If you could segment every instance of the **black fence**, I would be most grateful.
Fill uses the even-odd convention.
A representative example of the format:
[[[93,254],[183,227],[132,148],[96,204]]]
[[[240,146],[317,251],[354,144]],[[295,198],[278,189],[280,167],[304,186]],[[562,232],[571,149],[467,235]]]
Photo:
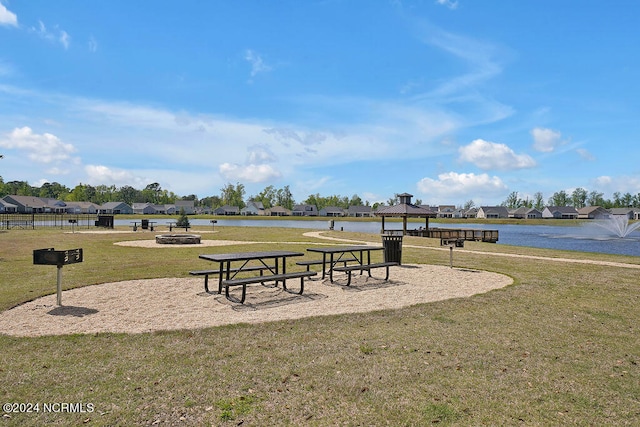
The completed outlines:
[[[77,228],[85,228],[89,229],[98,226],[113,228],[113,218],[111,215],[111,221],[105,220],[103,215],[91,214],[39,213],[22,214],[14,213],[4,213],[0,215],[0,229],[9,230],[48,228],[72,229],[72,227]]]

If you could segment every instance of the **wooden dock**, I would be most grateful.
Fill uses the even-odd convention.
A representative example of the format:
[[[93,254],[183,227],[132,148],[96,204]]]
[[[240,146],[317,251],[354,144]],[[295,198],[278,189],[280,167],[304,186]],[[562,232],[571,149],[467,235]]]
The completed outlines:
[[[443,239],[461,239],[469,241],[479,241],[492,243],[496,243],[499,239],[498,230],[466,229],[433,228],[418,230],[407,230],[407,235]]]

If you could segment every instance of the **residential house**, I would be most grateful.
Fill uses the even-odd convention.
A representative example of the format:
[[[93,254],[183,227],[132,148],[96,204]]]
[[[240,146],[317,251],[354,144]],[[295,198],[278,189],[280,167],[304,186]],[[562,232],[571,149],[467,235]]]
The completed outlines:
[[[358,206],[349,206],[346,212],[347,216],[352,217],[372,217],[373,215],[371,208],[371,206],[367,206],[362,205]]]
[[[509,210],[509,218],[520,219],[538,219],[542,218],[542,212],[537,209],[533,208],[525,207],[520,207],[520,208]]]
[[[175,208],[175,213],[180,213],[182,209],[186,215],[190,215],[195,214],[195,201],[193,200],[176,200],[174,204]]]
[[[469,209],[464,212],[464,218],[476,218],[477,216],[478,209],[474,207]]]
[[[476,217],[482,219],[490,219],[509,218],[509,212],[507,208],[503,206],[483,206],[478,209]]]
[[[273,207],[265,210],[265,215],[270,216],[289,216],[291,215],[291,211],[281,206],[275,206]]]
[[[343,209],[339,207],[325,207],[319,211],[319,216],[328,217],[338,217],[345,216],[345,213]]]
[[[549,206],[545,207],[542,213],[542,217],[546,219],[548,218],[563,219],[578,219],[578,212],[575,208],[568,206]]]
[[[235,206],[225,205],[214,210],[214,214],[217,215],[239,215],[240,211],[239,207]]]
[[[452,214],[451,218],[466,218],[464,209],[457,209],[453,211]]]
[[[608,210],[612,216],[625,216],[629,219],[633,219],[634,215],[634,210],[631,208],[612,208]]]
[[[451,205],[440,205],[439,207],[438,205],[437,217],[440,218],[451,218],[453,217],[453,213],[456,209],[455,206]]]
[[[52,199],[29,196],[7,195],[2,199],[6,202],[16,207],[16,213],[60,213],[64,212],[64,204],[63,202]]]
[[[66,202],[65,212],[71,214],[96,214],[100,211],[101,207],[95,203],[89,202],[78,202],[75,201],[71,202]]]
[[[107,202],[100,207],[99,214],[133,214],[133,208],[126,203],[122,202]]]
[[[17,211],[17,206],[14,204],[8,202],[3,199],[0,199],[0,213],[16,213]]]
[[[259,216],[265,215],[265,209],[263,203],[259,201],[248,201],[246,207],[241,209],[240,213],[242,214],[240,215],[261,215]]]
[[[293,207],[292,214],[294,216],[318,216],[318,211],[316,206],[314,205],[302,204],[301,205],[297,205]]]
[[[155,208],[153,204],[146,202],[148,203],[133,203],[132,207],[134,215],[135,214],[153,214],[157,213]]]
[[[578,209],[578,219],[596,219],[594,220],[608,219],[611,215],[607,210],[601,207],[597,206],[589,206]]]

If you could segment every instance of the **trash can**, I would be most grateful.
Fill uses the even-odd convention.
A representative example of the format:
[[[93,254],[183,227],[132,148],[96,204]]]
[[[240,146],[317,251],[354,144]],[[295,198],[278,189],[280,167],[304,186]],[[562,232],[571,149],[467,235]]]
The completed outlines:
[[[384,249],[384,262],[396,262],[401,265],[402,243],[403,235],[383,235],[381,236]]]
[[[149,220],[147,219],[142,219],[141,224],[141,228],[144,230],[149,229]]]

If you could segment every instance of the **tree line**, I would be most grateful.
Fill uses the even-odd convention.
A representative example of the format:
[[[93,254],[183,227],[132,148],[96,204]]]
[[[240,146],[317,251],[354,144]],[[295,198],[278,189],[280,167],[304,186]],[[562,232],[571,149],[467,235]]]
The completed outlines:
[[[193,200],[196,207],[210,208],[214,209],[226,205],[244,208],[247,202],[261,202],[265,209],[280,206],[291,210],[298,203],[294,199],[288,185],[280,188],[270,185],[255,195],[246,196],[245,186],[241,183],[232,184],[228,183],[220,189],[220,194],[199,199],[195,194],[181,196],[162,188],[159,183],[151,183],[141,190],[130,186],[101,185],[93,186],[81,183],[71,189],[57,182],[43,184],[39,187],[30,185],[25,181],[15,181],[5,182],[0,175],[0,198],[9,195],[32,196],[67,201],[76,201],[91,202],[101,205],[108,202],[122,202],[132,205],[133,203],[172,204],[179,200]],[[587,206],[600,206],[604,208],[623,208],[627,207],[640,208],[640,193],[636,194],[615,192],[610,200],[605,198],[603,193],[596,191],[589,191],[579,187],[569,194],[563,190],[555,192],[546,202],[542,192],[537,192],[531,197],[521,198],[518,192],[511,192],[501,206],[513,209],[522,207],[535,208],[541,210],[546,206],[572,206],[578,209]],[[374,210],[381,206],[398,204],[397,193],[385,202],[376,202],[372,205],[355,194],[349,197],[340,195],[322,196],[316,192],[299,203],[317,206],[318,210],[331,206],[345,209],[351,206],[371,206]],[[476,206],[472,199],[459,208],[469,209]],[[414,204],[422,205],[422,200],[416,199]]]
[[[523,207],[533,208],[541,210],[546,206],[571,206],[578,209],[588,206],[599,206],[606,209],[615,208],[640,208],[640,193],[634,195],[627,193],[614,192],[612,199],[605,199],[604,193],[596,191],[588,191],[584,188],[578,187],[570,194],[563,190],[555,192],[552,196],[548,198],[546,205],[542,192],[536,192],[531,199],[527,198],[520,198],[518,192],[512,192],[501,205],[513,209]]]

